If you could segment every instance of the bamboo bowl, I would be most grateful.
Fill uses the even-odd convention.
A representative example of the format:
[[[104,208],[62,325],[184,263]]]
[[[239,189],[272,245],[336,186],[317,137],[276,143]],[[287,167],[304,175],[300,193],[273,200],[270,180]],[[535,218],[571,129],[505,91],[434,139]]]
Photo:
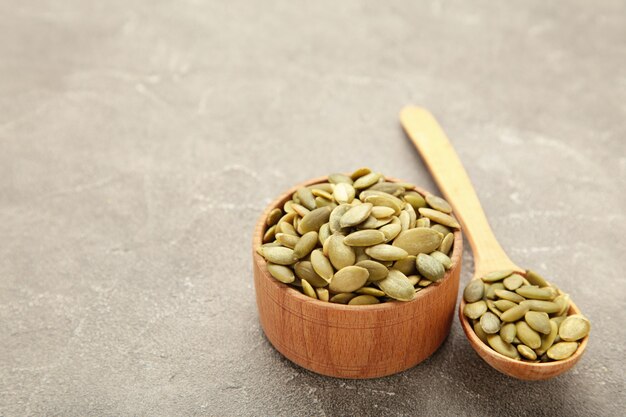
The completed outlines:
[[[269,205],[256,224],[253,237],[253,265],[255,289],[260,322],[266,336],[273,346],[289,360],[311,371],[333,377],[359,379],[382,377],[400,372],[416,365],[427,358],[439,348],[449,333],[454,314],[461,270],[462,234],[457,229],[451,256],[454,265],[440,282],[431,285],[418,292],[413,300],[406,302],[393,301],[376,305],[354,306],[325,302],[313,299],[274,279],[267,270],[265,260],[254,251],[261,244],[266,225],[266,217],[272,209],[283,206],[297,188],[323,182],[325,177],[302,183],[284,193]],[[426,194],[422,189],[416,188],[419,193]]]

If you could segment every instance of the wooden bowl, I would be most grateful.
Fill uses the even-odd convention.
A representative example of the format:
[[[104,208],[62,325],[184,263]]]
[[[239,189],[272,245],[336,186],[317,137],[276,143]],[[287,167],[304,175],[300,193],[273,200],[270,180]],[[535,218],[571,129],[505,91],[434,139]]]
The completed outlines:
[[[296,290],[274,279],[267,270],[265,260],[254,251],[261,244],[266,225],[267,214],[275,207],[282,207],[297,188],[325,181],[325,177],[302,183],[286,192],[270,204],[258,221],[253,235],[253,265],[256,296],[260,322],[267,338],[278,351],[293,362],[313,372],[334,377],[360,379],[381,377],[403,371],[416,365],[436,351],[448,335],[453,318],[459,284],[462,248],[462,236],[460,231],[456,231],[452,255],[453,266],[441,281],[418,292],[414,300],[407,302],[392,301],[376,305],[354,306],[324,302],[308,297]],[[417,188],[418,193],[425,194],[423,190]]]
[[[583,354],[588,342],[589,335],[583,338],[578,348],[574,354],[565,360],[541,363],[534,363],[511,359],[495,351],[481,340],[476,334],[473,329],[470,319],[463,314],[463,310],[466,303],[462,297],[458,312],[460,322],[470,344],[479,356],[491,366],[500,372],[512,377],[523,380],[546,380],[557,376],[569,370],[579,361]],[[581,314],[581,312],[574,303],[570,300],[568,315],[577,314]]]

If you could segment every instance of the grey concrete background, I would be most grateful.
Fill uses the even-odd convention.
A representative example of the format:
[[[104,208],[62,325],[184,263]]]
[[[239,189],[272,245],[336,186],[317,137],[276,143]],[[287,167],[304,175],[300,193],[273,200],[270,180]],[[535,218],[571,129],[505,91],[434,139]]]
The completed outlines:
[[[0,387],[0,415],[219,415],[401,415],[458,416],[623,415],[626,404],[624,365],[626,279],[624,275],[626,140],[626,4],[622,1],[352,1],[279,2],[123,1],[92,2],[0,1]],[[467,343],[456,320],[446,344],[428,361],[399,375],[370,381],[338,380],[315,375],[288,362],[269,345],[258,325],[251,275],[250,242],[254,222],[270,199],[299,180],[365,165],[431,189],[435,188],[419,157],[401,131],[396,117],[401,107],[409,103],[425,105],[439,118],[466,166],[499,239],[514,260],[544,273],[569,292],[593,323],[592,339],[581,362],[572,372],[547,382],[523,383],[498,374],[479,359]],[[472,256],[465,252],[462,283],[472,275]]]

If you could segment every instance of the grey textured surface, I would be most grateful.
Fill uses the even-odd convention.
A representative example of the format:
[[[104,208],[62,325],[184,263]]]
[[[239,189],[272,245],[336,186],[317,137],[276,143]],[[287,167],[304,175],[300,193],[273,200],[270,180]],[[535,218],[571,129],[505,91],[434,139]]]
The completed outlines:
[[[0,408],[0,415],[412,415],[589,415],[618,416],[626,408],[624,365],[626,279],[624,275],[626,180],[626,4],[622,1],[408,1],[222,2],[76,1],[1,1],[0,6]],[[456,320],[446,344],[428,361],[399,375],[371,381],[336,380],[312,374],[288,362],[269,345],[258,324],[251,277],[250,238],[256,218],[271,199],[298,180],[367,165],[434,190],[430,176],[397,123],[399,109],[408,102],[429,107],[447,131],[476,186],[497,236],[515,261],[543,272],[568,291],[594,324],[587,353],[574,371],[548,382],[525,383],[502,376],[482,362],[467,343]],[[472,275],[472,257],[465,253],[462,283]]]

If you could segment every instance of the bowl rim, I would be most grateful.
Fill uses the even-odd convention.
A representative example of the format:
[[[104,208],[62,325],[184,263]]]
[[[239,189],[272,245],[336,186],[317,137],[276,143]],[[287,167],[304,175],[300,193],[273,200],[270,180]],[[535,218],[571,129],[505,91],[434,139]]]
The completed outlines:
[[[463,307],[467,304],[462,295],[461,298],[458,313],[461,326],[469,341],[471,346],[479,355],[484,361],[489,361],[482,356],[478,350],[495,359],[501,360],[514,365],[520,369],[523,368],[529,369],[534,368],[560,368],[567,369],[578,361],[586,349],[590,333],[583,338],[575,352],[567,359],[548,362],[530,362],[513,359],[501,354],[493,349],[486,343],[481,340],[473,329],[470,319],[463,314]],[[567,317],[574,314],[582,314],[580,310],[570,298]],[[525,271],[516,271],[516,273],[525,275]],[[481,279],[477,277],[473,277],[468,283],[476,279]],[[560,288],[558,292],[562,293]],[[546,282],[551,285],[549,281]]]
[[[254,230],[252,246],[253,254],[253,260],[261,271],[264,278],[268,280],[280,291],[303,302],[312,303],[317,307],[335,310],[372,312],[377,311],[389,310],[401,307],[406,307],[435,292],[442,284],[450,279],[455,269],[461,267],[463,236],[461,228],[453,230],[454,242],[451,257],[453,265],[445,274],[441,280],[430,285],[417,292],[411,301],[402,301],[394,300],[372,305],[352,305],[328,302],[309,297],[287,284],[282,283],[271,277],[266,267],[267,261],[255,251],[262,243],[262,238],[267,228],[266,219],[271,210],[284,204],[298,188],[325,182],[328,182],[328,176],[323,176],[301,182],[293,186],[269,203],[258,219]],[[432,193],[413,184],[413,190],[424,196]],[[393,177],[385,176],[385,180],[391,182],[407,182]],[[450,214],[454,216],[454,211]]]

